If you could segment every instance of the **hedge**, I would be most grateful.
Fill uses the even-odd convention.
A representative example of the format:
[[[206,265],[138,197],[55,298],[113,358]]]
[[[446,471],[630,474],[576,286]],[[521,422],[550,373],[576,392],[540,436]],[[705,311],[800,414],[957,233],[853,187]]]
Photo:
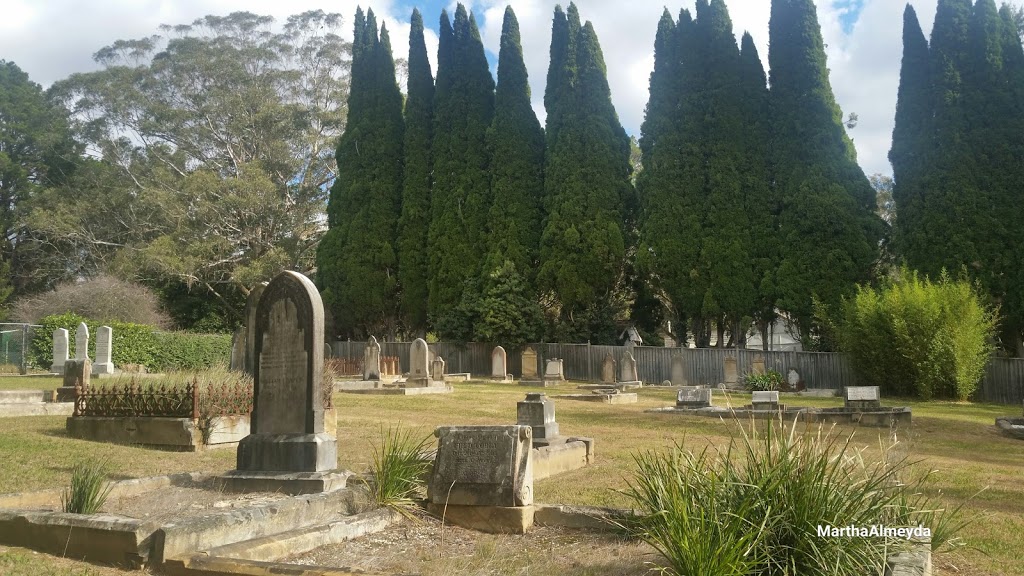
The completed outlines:
[[[157,332],[153,326],[119,322],[103,324],[72,313],[44,317],[40,322],[42,328],[36,329],[29,352],[29,363],[36,368],[49,369],[52,363],[52,333],[60,327],[69,331],[69,356],[74,357],[76,332],[79,323],[85,322],[90,332],[89,357],[95,360],[95,345],[98,328],[102,325],[109,325],[113,331],[112,360],[116,367],[128,364],[144,364],[150,371],[199,370],[227,364],[230,358],[231,336],[226,334],[197,334],[182,332]]]

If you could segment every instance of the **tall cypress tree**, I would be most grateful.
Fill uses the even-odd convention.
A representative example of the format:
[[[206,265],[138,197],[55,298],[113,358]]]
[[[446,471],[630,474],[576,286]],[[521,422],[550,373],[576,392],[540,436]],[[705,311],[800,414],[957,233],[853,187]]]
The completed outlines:
[[[442,13],[437,82],[435,88],[432,154],[434,178],[431,199],[431,222],[428,241],[430,253],[428,270],[429,312],[433,323],[444,336],[466,340],[471,334],[473,320],[471,313],[480,294],[480,287],[466,280],[479,279],[483,262],[490,186],[489,158],[486,135],[494,116],[494,81],[490,73],[479,32],[473,18],[460,3],[457,8],[453,26],[449,24],[447,14]]]
[[[815,300],[834,307],[858,282],[870,281],[882,231],[882,221],[876,216],[874,191],[857,163],[855,150],[843,127],[842,114],[835,100],[829,81],[823,42],[813,0],[772,0],[770,26],[770,104],[774,131],[772,146],[775,185],[781,200],[780,226],[782,258],[777,275],[780,308],[787,312],[806,342],[812,333]]]
[[[428,326],[427,319],[428,286],[427,281],[427,246],[430,217],[431,160],[430,153],[432,135],[434,84],[425,44],[422,17],[418,9],[414,9],[411,20],[408,66],[408,93],[405,105],[404,180],[398,243],[399,277],[401,288],[401,311],[405,328],[416,334],[424,335]]]
[[[318,279],[323,289],[325,303],[333,313],[336,326],[342,334],[359,337],[372,333],[393,333],[396,326],[397,257],[394,244],[402,191],[403,141],[402,95],[397,85],[389,38],[383,25],[378,38],[376,19],[371,9],[363,19],[361,11],[357,12],[347,128],[339,142],[336,154],[339,170],[338,177],[331,189],[328,210],[329,229],[318,249]]]
[[[527,70],[523,59],[518,22],[510,5],[505,11],[498,63],[498,79],[495,97],[495,114],[488,140],[492,158],[491,169],[491,184],[492,202],[489,213],[489,227],[487,272],[493,271],[507,260],[511,261],[520,274],[531,279],[534,275],[540,236],[541,204],[543,189],[544,133],[531,104]]]
[[[548,217],[542,236],[538,282],[541,289],[554,295],[559,305],[564,335],[570,337],[589,336],[602,341],[614,338],[614,328],[609,329],[607,305],[621,276],[625,250],[622,209],[630,188],[629,139],[619,122],[611,101],[603,57],[595,31],[589,21],[581,27],[577,7],[571,3],[566,15],[556,8],[553,26],[551,67],[545,102],[548,107],[548,125],[545,164],[545,186]]]
[[[741,122],[746,128],[743,138],[744,152],[740,162],[750,236],[750,252],[755,290],[752,318],[762,337],[762,345],[767,350],[769,343],[768,329],[777,318],[776,305],[777,294],[775,273],[780,259],[780,248],[776,225],[779,209],[778,199],[773,193],[768,165],[769,141],[771,131],[766,73],[751,35],[745,32],[741,40],[738,90]]]
[[[931,74],[929,48],[913,7],[908,4],[904,12],[903,31],[903,55],[892,145],[889,155],[894,175],[893,198],[897,206],[898,217],[895,224],[894,241],[897,251],[912,261],[916,261],[922,249],[928,250],[928,241],[920,224],[923,209],[924,181],[929,169],[930,132],[933,127],[931,120]]]

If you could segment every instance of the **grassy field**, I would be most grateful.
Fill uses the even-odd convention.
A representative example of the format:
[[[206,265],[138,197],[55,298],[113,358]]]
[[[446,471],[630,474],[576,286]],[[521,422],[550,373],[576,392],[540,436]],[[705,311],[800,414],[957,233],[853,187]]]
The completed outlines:
[[[62,378],[56,376],[34,375],[29,376],[7,375],[0,375],[0,390],[54,390],[62,385]]]
[[[1021,535],[1024,529],[1024,442],[1000,436],[993,424],[994,417],[1021,412],[1019,407],[979,404],[898,402],[886,401],[885,405],[911,405],[915,417],[912,429],[898,432],[899,449],[926,470],[935,470],[929,490],[951,504],[970,499],[965,511],[974,521],[963,534],[968,547],[935,558],[939,574],[1024,576],[1024,566],[1019,562]],[[589,436],[595,438],[596,464],[536,483],[535,489],[538,502],[622,506],[628,502],[618,491],[625,487],[632,467],[632,455],[638,451],[668,447],[677,441],[696,449],[711,443],[721,447],[750,423],[726,422],[699,417],[643,413],[645,409],[673,404],[673,390],[644,389],[637,405],[612,405],[555,399],[557,419],[563,435]],[[75,440],[65,437],[63,417],[35,417],[0,419],[0,485],[6,493],[66,485],[74,462],[87,458],[105,459],[119,479],[185,471],[221,471],[233,468],[234,450],[215,450],[202,453],[177,453]],[[367,471],[383,429],[399,423],[426,436],[438,425],[515,423],[517,403],[529,389],[508,385],[458,384],[454,394],[410,397],[354,395],[337,395],[339,466],[356,471]],[[18,549],[0,550],[0,572],[7,574],[118,574],[117,570],[69,563]],[[854,442],[871,452],[893,435],[888,429],[848,428],[841,433],[854,433]],[[838,398],[785,398],[788,405],[841,406]],[[545,390],[550,395],[577,391],[568,386]],[[736,404],[749,403],[742,395],[731,399]],[[723,404],[724,398],[716,395],[715,404]]]

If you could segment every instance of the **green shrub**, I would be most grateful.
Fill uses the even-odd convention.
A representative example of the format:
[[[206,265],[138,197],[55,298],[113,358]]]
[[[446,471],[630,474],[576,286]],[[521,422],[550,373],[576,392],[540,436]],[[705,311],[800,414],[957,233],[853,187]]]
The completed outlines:
[[[63,512],[81,514],[94,514],[102,507],[113,486],[107,482],[107,469],[104,463],[93,461],[76,464],[72,471],[71,485],[62,492],[61,499]]]
[[[107,323],[113,330],[112,360],[115,365],[136,364],[145,365],[150,371],[199,370],[228,364],[230,356],[231,336],[223,334],[197,334],[181,332],[157,332],[153,326],[118,322]],[[90,332],[89,354],[94,360],[97,329],[104,324],[71,313],[43,317],[40,322],[42,327],[36,329],[30,346],[29,361],[35,367],[48,369],[52,362],[52,333],[60,327],[69,331],[69,351],[73,356],[75,348],[75,337],[79,323],[85,322]]]
[[[915,396],[922,399],[945,398],[967,400],[977,388],[994,347],[996,313],[983,305],[977,291],[966,281],[952,281],[944,272],[937,283],[920,277],[916,273],[902,268],[897,279],[878,290],[861,286],[855,296],[843,303],[842,316],[834,323],[841,349],[850,355],[852,365],[862,385],[879,385],[884,395]]]
[[[417,440],[410,431],[402,429],[400,425],[382,432],[381,447],[374,447],[373,461],[374,479],[374,496],[377,503],[383,506],[391,507],[408,516],[414,507],[416,498],[421,495],[425,477],[431,466],[431,461],[424,454],[431,440],[430,436]]]
[[[745,388],[749,391],[773,391],[782,390],[787,383],[780,372],[773,370],[769,370],[763,373],[756,373],[752,372],[747,374],[744,379]]]
[[[891,445],[876,459],[851,444],[851,437],[842,438],[829,432],[797,433],[803,427],[795,423],[788,428],[774,423],[732,442],[725,450],[689,452],[680,443],[667,453],[647,452],[633,456],[637,467],[625,493],[633,501],[637,516],[623,525],[632,533],[665,554],[666,573],[681,576],[710,576],[752,574],[767,576],[828,574],[837,576],[879,574],[887,554],[906,544],[905,540],[882,537],[834,537],[818,535],[818,526],[903,527],[926,521],[941,531],[940,537],[947,542],[964,523],[959,521],[959,509],[944,513],[919,490],[928,476],[913,480],[912,462],[896,457]],[[714,558],[717,550],[723,555],[723,561]]]
[[[154,371],[187,370],[198,370],[214,367],[227,367],[230,361],[231,347],[231,334],[198,334],[182,332],[160,332],[154,334],[155,344],[152,354],[152,363],[147,365]]]

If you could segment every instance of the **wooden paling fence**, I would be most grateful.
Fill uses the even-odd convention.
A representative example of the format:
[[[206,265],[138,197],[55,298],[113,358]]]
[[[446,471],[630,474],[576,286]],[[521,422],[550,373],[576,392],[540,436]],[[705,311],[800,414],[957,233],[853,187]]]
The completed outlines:
[[[638,346],[634,347],[579,344],[535,343],[530,345],[538,354],[538,370],[542,374],[547,358],[561,358],[567,379],[596,382],[600,380],[602,363],[609,353],[618,364],[628,348],[636,359],[639,379],[650,384],[658,384],[671,378],[672,355],[681,354],[687,383],[691,385],[716,385],[725,381],[724,364],[726,357],[736,358],[739,378],[752,371],[755,360],[763,359],[765,367],[787,376],[790,369],[795,369],[808,389],[837,389],[858,384],[847,357],[843,353],[824,352],[762,351],[758,350],[705,348],[701,349]],[[985,376],[974,396],[975,401],[1021,405],[1024,400],[1024,359],[993,358],[988,365]],[[429,345],[430,353],[444,357],[447,373],[469,373],[486,378],[491,372],[491,355],[494,345],[483,343],[460,344],[440,342]],[[409,372],[409,342],[381,342],[382,356],[397,357],[399,374]],[[336,358],[358,359],[361,365],[365,342],[339,341],[331,345]],[[507,371],[517,377],[522,377],[521,350],[507,349]]]

